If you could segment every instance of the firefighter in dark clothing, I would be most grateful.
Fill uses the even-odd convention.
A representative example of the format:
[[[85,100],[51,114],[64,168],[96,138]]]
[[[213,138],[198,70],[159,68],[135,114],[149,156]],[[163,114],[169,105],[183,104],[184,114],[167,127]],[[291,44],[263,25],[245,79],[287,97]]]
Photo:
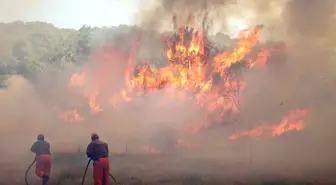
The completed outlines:
[[[39,134],[37,137],[37,141],[32,145],[31,150],[32,152],[36,154],[36,165],[35,174],[42,179],[43,185],[47,185],[50,177],[52,160],[51,159],[50,144],[44,140],[44,136],[43,134]]]
[[[93,173],[94,181],[94,185],[106,185],[108,184],[109,174],[109,161],[108,157],[109,151],[107,143],[100,141],[99,138],[98,134],[94,133],[92,134],[91,135],[91,143],[88,145],[87,150],[87,156],[93,160],[95,162],[93,163],[94,169]]]

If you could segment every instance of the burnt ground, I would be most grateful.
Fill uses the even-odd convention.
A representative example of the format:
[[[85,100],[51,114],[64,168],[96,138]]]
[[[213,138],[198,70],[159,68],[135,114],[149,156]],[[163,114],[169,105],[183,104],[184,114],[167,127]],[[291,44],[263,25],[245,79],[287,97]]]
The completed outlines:
[[[223,184],[234,185],[252,184],[287,185],[294,184],[336,184],[336,169],[331,165],[310,166],[309,164],[305,165],[294,165],[284,162],[275,165],[271,163],[253,162],[248,160],[244,162],[214,160],[186,157],[177,157],[176,154],[132,154],[125,155],[111,156],[111,172],[122,184],[133,185],[166,185],[170,184],[175,185],[200,185],[207,184],[212,185]],[[53,156],[52,182],[49,185],[80,185],[83,172],[87,162],[85,155],[78,153],[58,153]],[[14,165],[13,161],[2,162],[0,183],[2,185],[20,185],[24,184],[24,172],[29,164],[32,156],[28,156],[20,159],[26,162]],[[39,180],[34,176],[34,167],[29,172],[28,178],[30,185],[40,184]],[[92,170],[91,167],[88,171],[85,184],[92,184]]]

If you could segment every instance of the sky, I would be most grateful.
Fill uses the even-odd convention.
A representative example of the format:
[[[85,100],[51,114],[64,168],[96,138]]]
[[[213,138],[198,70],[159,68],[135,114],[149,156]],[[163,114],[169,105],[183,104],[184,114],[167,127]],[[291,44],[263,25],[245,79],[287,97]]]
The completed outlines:
[[[79,29],[82,25],[86,25],[102,27],[103,26],[117,26],[121,24],[132,24],[137,12],[139,11],[140,1],[142,0],[0,0],[0,22],[10,22],[19,20],[27,22],[28,21],[41,21],[51,23],[56,26],[62,28],[68,28]],[[247,21],[231,16],[226,19],[228,28],[227,33],[234,38],[240,30],[247,28]]]
[[[141,0],[0,0],[0,22],[9,22],[18,20],[27,21],[42,21],[51,23],[58,27],[67,28],[74,28],[76,29],[85,24],[92,26],[112,26],[122,24],[132,24],[135,14],[138,10],[139,2]]]

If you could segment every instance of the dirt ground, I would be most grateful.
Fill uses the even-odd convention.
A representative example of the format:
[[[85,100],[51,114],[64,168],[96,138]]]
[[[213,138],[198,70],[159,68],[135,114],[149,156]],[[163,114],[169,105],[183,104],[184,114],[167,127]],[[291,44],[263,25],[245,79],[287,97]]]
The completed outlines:
[[[211,185],[224,184],[232,185],[253,184],[287,185],[292,184],[336,184],[335,168],[334,165],[322,165],[318,166],[304,165],[292,165],[283,161],[282,165],[277,164],[248,161],[244,162],[230,161],[223,160],[223,161],[208,159],[186,157],[176,154],[124,154],[122,155],[116,155],[111,157],[111,172],[122,184],[131,185],[166,185],[170,184],[175,185],[200,185],[207,184]],[[52,181],[49,185],[80,185],[82,176],[87,160],[83,153],[57,153],[53,155]],[[4,162],[0,165],[1,172],[0,185],[19,185],[24,184],[24,173],[31,162],[30,156],[20,159],[25,162],[13,166],[13,161]],[[30,185],[36,185],[42,183],[34,175],[34,167],[29,171],[28,178]],[[93,184],[92,179],[92,171],[91,167],[88,171],[85,184]]]

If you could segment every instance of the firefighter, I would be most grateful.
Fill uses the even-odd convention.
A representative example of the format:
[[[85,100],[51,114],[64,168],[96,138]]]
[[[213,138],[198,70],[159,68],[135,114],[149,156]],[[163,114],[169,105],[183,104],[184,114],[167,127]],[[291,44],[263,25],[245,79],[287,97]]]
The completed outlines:
[[[94,185],[106,185],[108,184],[109,174],[109,161],[108,157],[109,151],[107,143],[100,141],[99,138],[98,134],[92,132],[91,137],[91,143],[88,145],[87,150],[87,157],[94,161],[93,164],[94,170],[93,168]]]
[[[36,165],[35,174],[42,179],[42,183],[43,185],[47,185],[50,178],[51,168],[52,162],[51,158],[50,145],[47,141],[44,140],[44,136],[43,134],[39,134],[37,137],[37,141],[33,144],[30,151],[36,154]]]

